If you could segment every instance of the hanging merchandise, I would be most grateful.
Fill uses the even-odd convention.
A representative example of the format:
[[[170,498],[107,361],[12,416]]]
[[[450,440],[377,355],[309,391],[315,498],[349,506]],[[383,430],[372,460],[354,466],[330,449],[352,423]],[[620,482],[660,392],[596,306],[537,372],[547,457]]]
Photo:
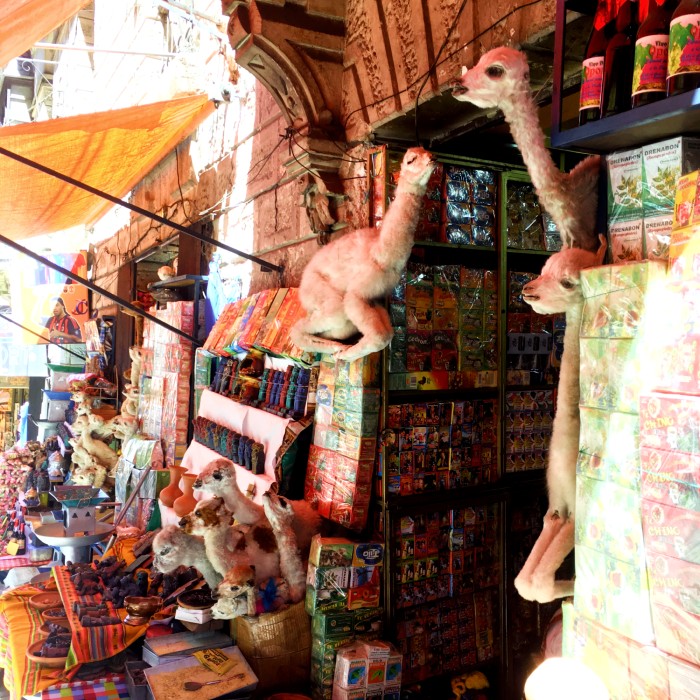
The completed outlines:
[[[700,86],[700,0],[681,0],[672,17],[670,25],[667,91],[667,95],[670,96],[692,90]]]
[[[632,80],[634,63],[635,43],[638,25],[638,4],[636,0],[618,0],[615,22],[615,33],[606,47],[603,86],[602,116],[606,117],[626,111],[631,107]]]
[[[665,98],[668,57],[669,25],[678,0],[648,0],[648,9],[642,6],[641,23],[637,35],[635,50],[632,86],[632,107],[637,107]]]
[[[583,125],[591,121],[599,120],[601,113],[601,105],[603,82],[605,54],[608,43],[615,29],[614,20],[606,0],[599,0],[596,11],[593,28],[586,47],[585,56],[582,66],[579,112],[579,125]]]

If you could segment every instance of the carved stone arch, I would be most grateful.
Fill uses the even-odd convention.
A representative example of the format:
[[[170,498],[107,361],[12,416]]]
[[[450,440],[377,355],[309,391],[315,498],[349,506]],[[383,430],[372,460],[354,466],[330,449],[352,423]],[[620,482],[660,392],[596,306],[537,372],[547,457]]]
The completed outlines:
[[[340,115],[345,27],[344,17],[345,3],[341,1],[315,0],[296,1],[278,0],[255,0],[228,2],[224,1],[224,12],[230,16],[227,32],[238,63],[250,71],[271,93],[282,110],[289,125],[327,133],[335,137],[341,136]]]

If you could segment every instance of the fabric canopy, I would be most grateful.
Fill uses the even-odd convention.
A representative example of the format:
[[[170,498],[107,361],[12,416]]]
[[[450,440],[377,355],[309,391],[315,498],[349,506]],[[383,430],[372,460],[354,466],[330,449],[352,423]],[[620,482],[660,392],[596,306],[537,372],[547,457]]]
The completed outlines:
[[[110,195],[121,198],[141,180],[214,109],[214,104],[206,95],[201,94],[140,106],[0,128],[0,147],[66,175]],[[114,205],[108,201],[0,153],[0,226],[4,235],[14,240],[55,232],[83,224],[89,225],[101,217]]]
[[[44,0],[1,0],[0,5],[0,66],[4,66],[11,60],[21,55],[35,43],[43,38],[53,30],[74,15],[83,7],[88,4],[91,0],[52,0],[48,2]]]

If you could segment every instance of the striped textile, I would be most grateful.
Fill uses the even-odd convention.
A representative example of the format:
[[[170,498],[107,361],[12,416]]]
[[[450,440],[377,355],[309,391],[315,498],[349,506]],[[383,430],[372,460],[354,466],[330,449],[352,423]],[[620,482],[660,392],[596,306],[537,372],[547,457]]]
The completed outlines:
[[[49,559],[43,561],[35,562],[31,561],[28,556],[4,556],[0,558],[0,571],[10,570],[16,567],[25,567],[29,566],[36,567],[43,566],[49,564],[53,560]]]
[[[91,627],[83,627],[80,623],[78,616],[73,610],[73,603],[92,605],[102,602],[102,595],[90,596],[79,596],[70,578],[70,574],[66,567],[53,567],[52,572],[68,616],[71,628],[72,642],[67,665],[71,667],[76,664],[102,660],[113,656],[126,648],[126,636],[123,624]],[[112,603],[107,603],[111,615],[118,615]]]

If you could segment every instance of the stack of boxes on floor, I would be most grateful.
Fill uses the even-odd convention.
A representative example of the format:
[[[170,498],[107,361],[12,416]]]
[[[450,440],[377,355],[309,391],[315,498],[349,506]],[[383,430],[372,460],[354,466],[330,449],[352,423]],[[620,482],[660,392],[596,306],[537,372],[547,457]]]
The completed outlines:
[[[313,438],[306,475],[305,499],[316,506],[321,516],[357,531],[363,530],[367,522],[371,493],[372,478],[377,444],[377,433],[380,405],[379,374],[380,354],[375,353],[354,362],[334,361],[325,355],[321,361],[316,392],[316,406]]]
[[[697,397],[662,392],[698,392],[698,380],[689,378],[687,368],[697,362],[697,310],[693,300],[697,298],[698,280],[689,279],[682,285],[669,285],[665,262],[645,262],[586,270],[582,274],[582,285],[586,299],[581,327],[581,433],[577,480],[576,538],[576,583],[573,609],[566,607],[565,653],[578,657],[597,672],[609,688],[610,698],[628,700],[639,697],[682,699],[700,697],[700,618],[696,592],[700,560],[692,544],[698,530],[698,503],[700,408]]]
[[[332,700],[336,655],[340,648],[356,640],[370,641],[380,639],[382,629],[382,610],[380,604],[383,556],[383,545],[378,543],[356,543],[344,538],[328,538],[317,535],[312,540],[307,578],[306,610],[312,617],[312,660],[311,675],[312,693],[315,700]],[[385,673],[375,676],[369,684],[379,688],[379,698],[384,684]],[[366,673],[359,688],[367,687],[368,679]],[[340,697],[365,698],[364,693]],[[367,697],[377,697],[368,693]]]
[[[166,449],[164,457],[167,464],[179,464],[187,446],[189,417],[190,379],[192,372],[193,350],[189,341],[146,319],[144,326],[143,362],[143,373],[148,378],[141,389],[142,395],[139,405],[139,415],[143,433],[161,438]],[[194,331],[195,304],[191,302],[168,302],[165,309],[156,310],[154,315],[161,320],[191,335]]]
[[[499,544],[500,510],[498,504],[430,512],[414,516],[404,516],[397,522],[393,540],[397,543],[394,552],[396,579],[393,583],[397,609],[397,642],[399,650],[404,656],[404,681],[410,683],[487,661],[498,655],[500,621],[499,586],[501,561]]]
[[[471,486],[496,481],[497,400],[486,399],[471,401],[390,405],[388,409],[387,429],[382,433],[382,441],[386,448],[381,454],[380,477],[383,469],[387,469],[387,494],[405,495]]]
[[[667,259],[674,211],[674,200],[678,178],[700,167],[700,139],[684,137],[678,137],[639,148],[613,153],[607,157],[608,183],[608,231],[611,243],[613,263],[646,259]]]
[[[457,386],[483,387],[496,385],[497,285],[495,271],[468,268],[457,265],[426,265],[409,263],[405,276],[393,291],[390,303],[390,315],[395,334],[391,342],[389,356],[389,389],[445,389]]]

